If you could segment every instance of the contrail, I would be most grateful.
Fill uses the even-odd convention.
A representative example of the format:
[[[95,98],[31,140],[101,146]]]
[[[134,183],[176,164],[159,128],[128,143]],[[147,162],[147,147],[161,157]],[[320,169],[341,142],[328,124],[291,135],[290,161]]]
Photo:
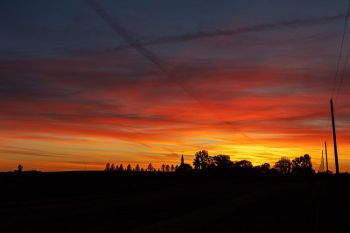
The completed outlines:
[[[163,72],[167,73],[165,68],[163,66],[162,62],[158,59],[156,55],[149,50],[143,47],[143,46],[138,40],[133,37],[129,31],[122,27],[116,19],[112,19],[106,12],[105,10],[101,8],[98,4],[93,1],[89,0],[85,0],[95,11],[113,30],[115,32],[121,37],[122,37],[127,44],[131,47],[135,49],[135,50],[154,64],[158,68]]]
[[[336,14],[338,15],[329,16],[317,17],[305,19],[297,19],[272,23],[268,23],[260,24],[244,27],[240,27],[232,29],[219,29],[207,31],[203,31],[192,33],[183,34],[170,36],[165,36],[137,43],[138,45],[143,47],[145,46],[166,44],[187,42],[200,39],[206,38],[210,38],[220,36],[231,36],[243,34],[247,33],[269,31],[278,29],[291,28],[297,28],[315,26],[335,22],[340,20],[344,20],[347,14]],[[110,51],[115,51],[134,47],[134,45],[128,44],[105,50],[105,52]]]
[[[129,47],[134,49],[140,54],[152,63],[164,74],[167,79],[173,83],[177,84],[183,91],[200,105],[204,105],[200,99],[193,95],[193,92],[180,82],[177,81],[177,77],[170,72],[168,70],[165,63],[160,60],[157,55],[150,50],[144,47],[145,45],[133,37],[131,33],[127,30],[123,28],[115,18],[112,19],[102,7],[98,4],[92,0],[85,0],[94,10],[113,30],[117,34],[122,37]],[[222,118],[215,113],[215,111],[208,111],[214,115],[218,118]],[[290,26],[294,26],[292,25],[297,23],[293,21],[295,23],[290,23]],[[242,130],[238,129],[243,136]],[[268,26],[266,25],[262,27],[268,28]],[[204,106],[207,108],[209,106]]]
[[[148,49],[144,47],[144,45],[132,36],[130,32],[121,26],[117,19],[113,18],[113,20],[100,5],[95,2],[91,0],[85,0],[94,10],[113,30],[117,34],[132,48],[134,49],[141,55],[157,67],[165,76],[169,81],[173,83],[178,85],[185,93],[197,102],[201,104],[201,101],[193,95],[191,91],[187,88],[180,82],[178,82],[176,76],[169,72],[166,63],[160,60],[157,55]]]

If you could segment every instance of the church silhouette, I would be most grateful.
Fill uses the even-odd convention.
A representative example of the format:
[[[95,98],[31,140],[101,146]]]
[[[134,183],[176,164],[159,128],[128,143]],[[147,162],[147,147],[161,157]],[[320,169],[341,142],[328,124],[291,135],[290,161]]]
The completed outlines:
[[[192,166],[191,165],[184,162],[184,157],[182,154],[181,159],[181,163],[179,167],[177,168],[176,172],[185,172],[190,171],[192,170]]]

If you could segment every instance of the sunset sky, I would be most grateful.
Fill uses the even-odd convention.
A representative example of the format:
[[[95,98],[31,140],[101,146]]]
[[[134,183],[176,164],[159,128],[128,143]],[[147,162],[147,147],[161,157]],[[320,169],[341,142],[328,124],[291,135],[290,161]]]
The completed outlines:
[[[324,142],[327,139],[330,170],[334,170],[334,156],[330,123],[329,98],[334,93],[340,172],[350,171],[350,80],[348,68],[343,69],[350,43],[350,27],[346,35],[337,80],[335,75],[347,8],[348,0],[283,1],[277,0],[228,1],[200,0],[155,1],[121,0],[97,1],[112,21],[107,20],[87,1],[22,1],[12,0],[1,3],[0,15],[0,171],[14,170],[20,162],[26,170],[38,169],[43,171],[103,169],[106,162],[140,164],[144,166],[150,162],[158,166],[163,163],[176,164],[183,152],[186,162],[191,163],[195,152],[204,148],[211,154],[229,154],[232,160],[248,159],[256,165],[266,162],[273,164],[282,156],[293,158],[307,153],[311,155],[314,168],[318,169]],[[112,27],[115,23],[124,29],[120,32]]]

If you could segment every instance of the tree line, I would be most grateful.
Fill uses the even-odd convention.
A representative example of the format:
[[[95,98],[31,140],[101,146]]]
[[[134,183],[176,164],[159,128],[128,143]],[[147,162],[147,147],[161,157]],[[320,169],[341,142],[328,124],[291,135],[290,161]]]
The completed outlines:
[[[104,171],[111,172],[174,172],[178,169],[178,165],[174,165],[172,163],[171,165],[167,164],[163,164],[162,163],[161,168],[156,169],[152,164],[153,163],[149,163],[146,169],[145,169],[138,164],[136,164],[133,168],[131,164],[128,164],[125,168],[122,163],[119,166],[114,164],[115,163],[110,163],[108,162],[105,166],[105,167]]]
[[[275,173],[284,175],[295,174],[297,175],[302,174],[314,174],[315,172],[313,168],[310,155],[306,154],[291,160],[287,157],[282,157],[275,163],[273,167],[268,163],[264,163],[255,167],[251,162],[247,160],[235,161],[231,161],[230,156],[228,155],[223,155],[209,156],[208,151],[202,150],[196,153],[193,163],[194,169],[197,170],[207,171],[214,170],[224,170],[247,171],[256,171],[262,173]]]
[[[201,150],[197,152],[196,151],[192,165],[184,163],[183,158],[181,160],[181,165],[176,165],[162,164],[160,168],[156,169],[150,162],[146,169],[142,168],[137,164],[134,168],[129,164],[124,168],[123,164],[117,165],[107,163],[105,167],[105,171],[112,172],[116,171],[117,172],[186,172],[191,171],[210,172],[214,171],[225,172],[231,171],[240,172],[251,172],[267,174],[278,174],[287,175],[291,174],[298,175],[310,175],[315,173],[314,169],[313,169],[310,155],[306,154],[291,160],[287,157],[282,157],[272,166],[268,163],[264,163],[260,165],[254,166],[249,160],[232,161],[229,155],[220,154],[214,156],[210,156],[207,150]]]

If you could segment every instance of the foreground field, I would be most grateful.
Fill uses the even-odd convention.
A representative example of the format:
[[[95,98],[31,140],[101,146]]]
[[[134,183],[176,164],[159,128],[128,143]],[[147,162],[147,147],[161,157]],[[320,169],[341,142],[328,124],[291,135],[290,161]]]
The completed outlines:
[[[349,232],[350,178],[346,176],[336,177],[313,177],[309,178],[240,176],[226,175],[191,175],[170,173],[166,174],[111,174],[100,172],[69,172],[65,173],[0,174],[0,232],[129,232],[294,232]]]

